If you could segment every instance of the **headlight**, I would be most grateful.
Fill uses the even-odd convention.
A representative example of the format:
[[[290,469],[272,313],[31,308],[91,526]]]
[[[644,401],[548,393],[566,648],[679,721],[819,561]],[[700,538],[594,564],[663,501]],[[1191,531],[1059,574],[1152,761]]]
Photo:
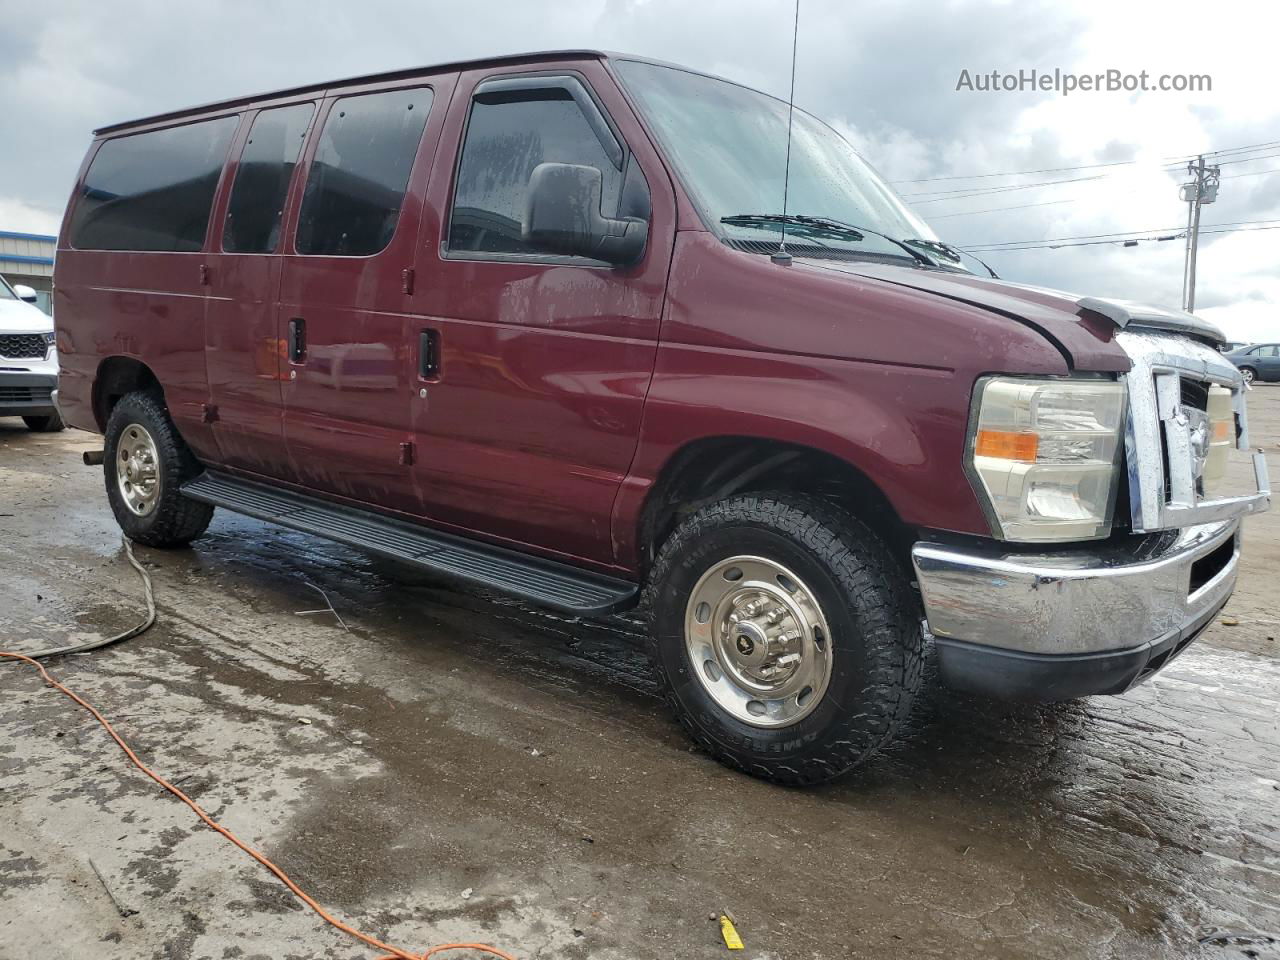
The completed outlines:
[[[1121,382],[1100,380],[1044,380],[993,378],[979,381],[970,438],[970,459],[976,491],[986,504],[997,536],[1010,541],[1061,541],[1099,538],[1109,535],[1117,487],[1120,441],[1125,409],[1125,388]]]

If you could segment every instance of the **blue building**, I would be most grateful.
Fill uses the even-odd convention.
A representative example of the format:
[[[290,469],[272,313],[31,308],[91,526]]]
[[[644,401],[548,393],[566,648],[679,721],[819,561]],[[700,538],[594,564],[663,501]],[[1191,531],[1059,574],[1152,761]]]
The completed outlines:
[[[11,284],[25,284],[37,290],[38,306],[47,313],[52,313],[52,282],[56,237],[52,236],[0,230],[0,274]]]

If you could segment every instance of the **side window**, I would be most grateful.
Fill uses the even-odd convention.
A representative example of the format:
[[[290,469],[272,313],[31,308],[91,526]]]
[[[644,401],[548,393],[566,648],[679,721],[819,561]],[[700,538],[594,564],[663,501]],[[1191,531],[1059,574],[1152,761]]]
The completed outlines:
[[[223,249],[228,252],[253,253],[269,253],[277,250],[286,196],[314,108],[313,103],[263,110],[255,118],[239,162],[231,195],[223,234]]]
[[[301,208],[296,241],[298,253],[314,255],[367,256],[380,252],[392,241],[406,188],[434,95],[429,88],[415,88],[341,98],[334,104],[328,116],[310,168]]]
[[[75,206],[71,226],[71,246],[81,249],[189,252],[202,250],[211,210],[212,200],[239,117],[231,116],[107,140],[101,145],[89,168]]]
[[[461,252],[534,253],[521,237],[529,177],[536,166],[547,161],[593,166],[602,172],[602,213],[611,217],[617,211],[623,176],[601,140],[600,121],[594,127],[568,89],[558,86],[534,89],[501,89],[489,95],[481,88],[474,97],[461,155],[449,229],[449,249]]]

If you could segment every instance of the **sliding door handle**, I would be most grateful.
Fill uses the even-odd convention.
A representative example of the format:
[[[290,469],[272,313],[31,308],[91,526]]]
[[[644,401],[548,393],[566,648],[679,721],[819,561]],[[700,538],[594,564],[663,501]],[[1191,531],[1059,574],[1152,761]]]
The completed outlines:
[[[440,341],[439,330],[423,330],[420,335],[419,350],[419,378],[425,380],[434,380],[440,377]]]
[[[288,326],[288,347],[289,359],[291,363],[303,363],[306,359],[306,349],[305,320],[299,316],[289,319]]]

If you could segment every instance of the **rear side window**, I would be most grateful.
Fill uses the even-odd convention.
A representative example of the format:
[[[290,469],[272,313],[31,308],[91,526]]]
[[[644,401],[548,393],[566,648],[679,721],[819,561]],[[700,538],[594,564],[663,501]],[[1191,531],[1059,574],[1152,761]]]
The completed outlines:
[[[433,98],[430,88],[418,88],[342,98],[334,104],[328,116],[310,168],[299,219],[296,243],[299,254],[365,256],[384,250],[394,234],[407,184]]]
[[[74,210],[71,227],[71,246],[82,249],[190,252],[203,248],[214,193],[239,117],[232,116],[108,140],[101,145],[88,170]]]
[[[223,249],[228,252],[253,253],[269,253],[277,250],[286,196],[314,108],[312,103],[261,111],[255,118],[239,162],[229,203],[223,238]]]
[[[617,209],[622,177],[582,110],[567,90],[555,87],[490,98],[479,94],[472,106],[461,157],[449,232],[449,249],[456,251],[508,253],[535,253],[521,237],[529,178],[536,166],[547,161],[594,166],[602,172],[602,212],[609,216]]]

